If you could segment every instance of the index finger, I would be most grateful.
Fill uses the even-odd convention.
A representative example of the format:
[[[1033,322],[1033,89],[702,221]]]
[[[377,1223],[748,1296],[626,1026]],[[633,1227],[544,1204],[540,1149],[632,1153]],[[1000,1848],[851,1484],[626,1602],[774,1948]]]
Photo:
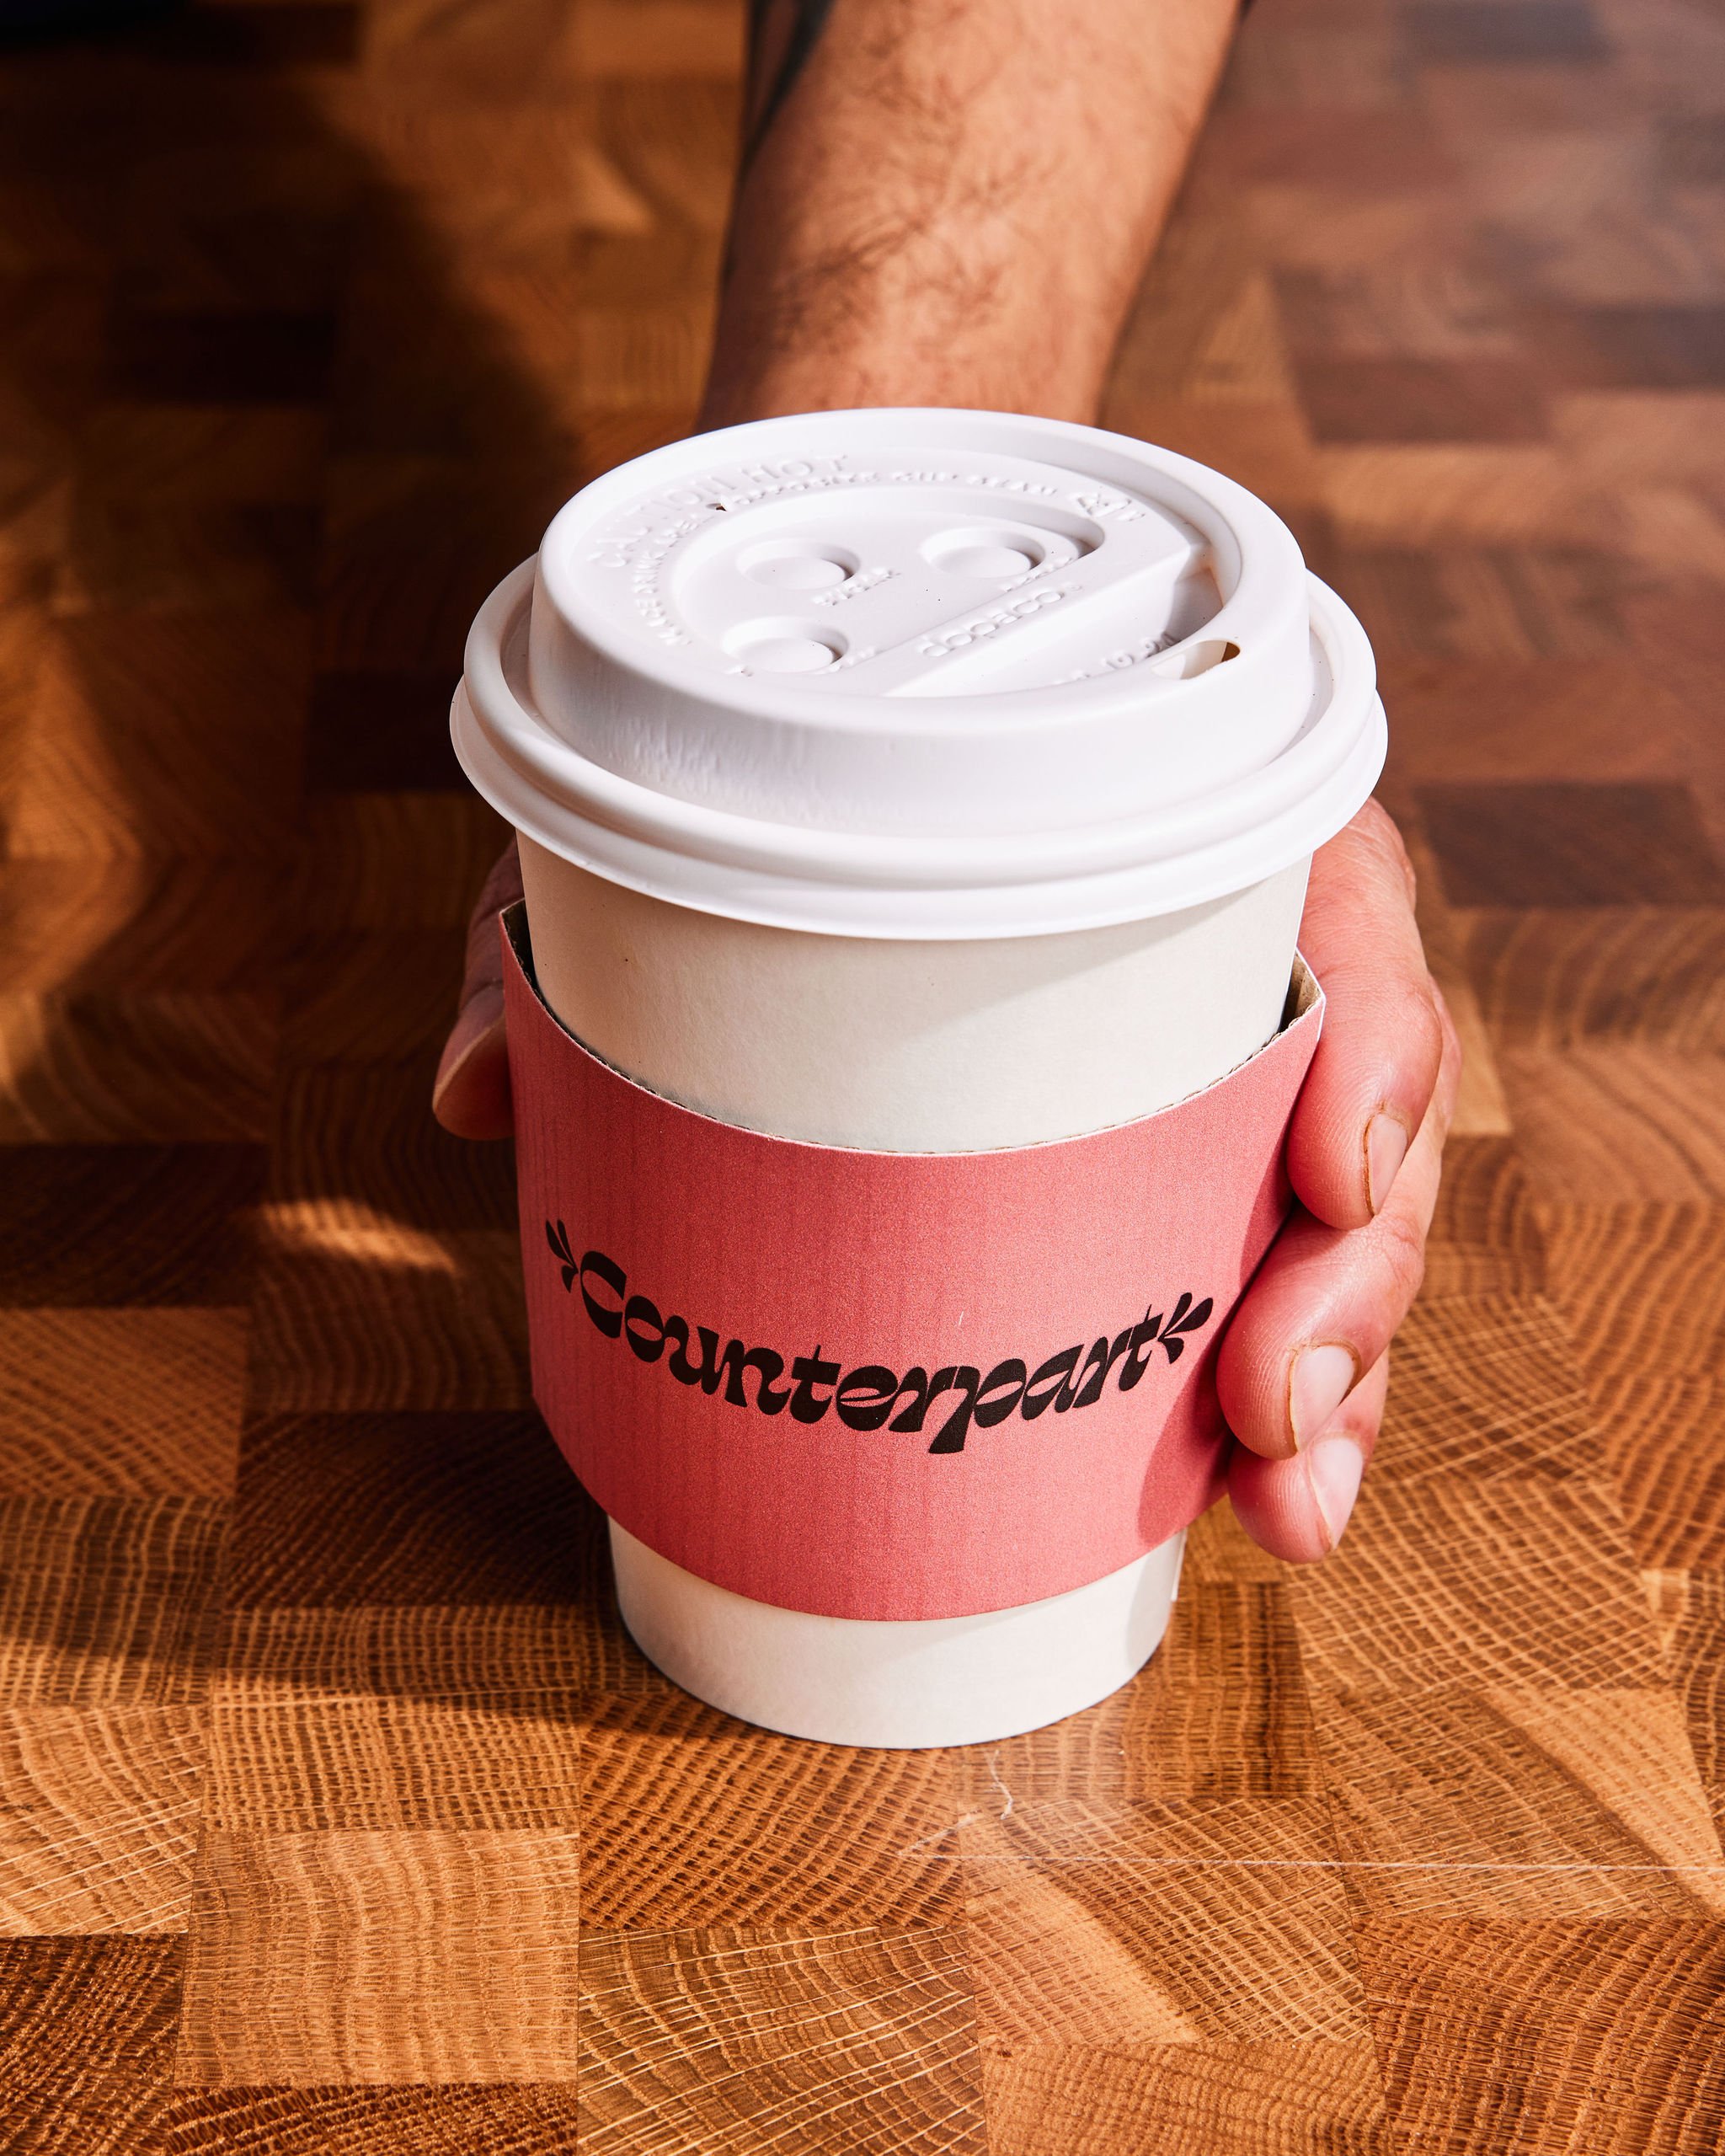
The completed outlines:
[[[1374,800],[1314,856],[1300,934],[1301,947],[1323,988],[1327,1003],[1324,1030],[1290,1126],[1287,1164],[1295,1190],[1309,1212],[1333,1228],[1361,1227],[1379,1212],[1431,1100],[1443,1052],[1443,1027],[1414,917],[1413,873],[1394,822]]]

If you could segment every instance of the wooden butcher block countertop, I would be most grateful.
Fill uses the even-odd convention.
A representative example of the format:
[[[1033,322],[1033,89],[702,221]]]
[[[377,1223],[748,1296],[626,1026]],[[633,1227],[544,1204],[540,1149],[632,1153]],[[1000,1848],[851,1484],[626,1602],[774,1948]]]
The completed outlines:
[[[500,837],[451,762],[443,719],[471,609],[582,479],[689,426],[709,319],[742,30],[730,0],[264,0],[195,8],[127,35],[0,55],[0,2148],[77,2156],[1637,2156],[1716,2150],[1725,2127],[1725,142],[1717,9],[1635,0],[1260,0],[1118,368],[1108,421],[1220,465],[1271,500],[1373,635],[1394,735],[1386,794],[1418,860],[1425,932],[1471,1057],[1422,1301],[1398,1343],[1386,1436],[1341,1554],[1308,1571],[1268,1561],[1220,1514],[1195,1533],[1172,1633],[1136,1683],[1064,1725],[974,1752],[853,1755],[758,1734],[659,1680],[618,1629],[596,1522],[528,1401],[510,1153],[445,1139],[425,1106],[473,899]]]

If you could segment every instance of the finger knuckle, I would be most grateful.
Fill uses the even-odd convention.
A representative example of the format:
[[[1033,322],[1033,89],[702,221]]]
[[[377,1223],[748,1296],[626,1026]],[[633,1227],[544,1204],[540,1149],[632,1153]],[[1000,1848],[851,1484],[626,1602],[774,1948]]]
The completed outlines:
[[[1418,876],[1399,825],[1375,797],[1365,805],[1355,821],[1356,831],[1386,868],[1401,880],[1411,908],[1417,898]]]
[[[1413,1303],[1423,1281],[1426,1262],[1426,1238],[1419,1222],[1405,1212],[1393,1208],[1379,1216],[1377,1222],[1379,1255],[1387,1279],[1402,1309]]]
[[[1393,1105],[1423,1109],[1440,1066],[1445,1049],[1446,1019],[1439,1008],[1429,976],[1404,977],[1380,982],[1373,999],[1375,1024],[1387,1055],[1390,1067],[1399,1079]]]

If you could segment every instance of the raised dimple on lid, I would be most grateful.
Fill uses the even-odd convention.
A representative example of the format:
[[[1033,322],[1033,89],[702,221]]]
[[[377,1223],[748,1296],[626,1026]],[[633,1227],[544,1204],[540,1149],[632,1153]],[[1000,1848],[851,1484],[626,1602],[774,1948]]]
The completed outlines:
[[[881,451],[723,464],[638,494],[597,520],[572,548],[564,588],[579,613],[719,672],[818,674],[832,695],[942,697],[1039,687],[1151,661],[1201,628],[1221,604],[1209,543],[1190,523],[1136,491],[1032,457],[959,448],[933,463],[913,446],[885,444]],[[770,623],[761,622],[763,586],[781,602]]]

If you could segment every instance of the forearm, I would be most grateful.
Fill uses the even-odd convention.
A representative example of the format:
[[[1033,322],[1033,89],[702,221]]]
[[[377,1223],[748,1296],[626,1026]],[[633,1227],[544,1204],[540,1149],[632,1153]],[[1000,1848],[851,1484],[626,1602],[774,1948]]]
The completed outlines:
[[[1233,0],[1095,0],[1062,12],[1011,0],[776,0],[757,21],[745,165],[736,204],[704,425],[798,409],[892,404],[951,404],[1092,420],[1120,323],[1169,207],[1222,61],[1234,19]]]

